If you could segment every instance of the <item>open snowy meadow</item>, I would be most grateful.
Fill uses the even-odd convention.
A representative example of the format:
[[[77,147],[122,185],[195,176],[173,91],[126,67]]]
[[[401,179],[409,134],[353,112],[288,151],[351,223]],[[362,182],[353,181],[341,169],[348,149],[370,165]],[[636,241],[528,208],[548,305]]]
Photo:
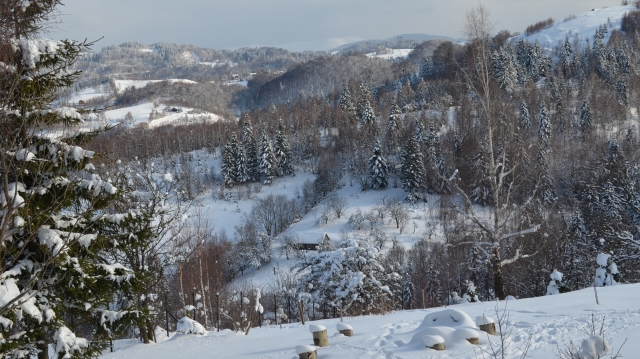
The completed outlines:
[[[353,327],[354,336],[348,337],[338,333],[336,327],[341,319],[329,319],[310,322],[263,326],[251,329],[247,335],[227,330],[217,332],[213,330],[203,335],[185,334],[173,334],[156,344],[146,345],[130,341],[116,342],[114,353],[105,353],[102,358],[160,359],[187,358],[297,358],[296,346],[313,344],[312,335],[309,331],[309,325],[321,325],[327,327],[329,347],[317,348],[318,358],[326,359],[333,358],[407,359],[422,358],[494,358],[494,353],[500,357],[500,336],[490,336],[479,330],[480,345],[473,345],[455,335],[460,329],[474,327],[478,316],[493,319],[497,324],[500,316],[506,345],[504,358],[520,358],[526,352],[528,358],[554,358],[569,347],[571,340],[579,350],[583,340],[589,338],[593,319],[598,335],[604,320],[604,334],[614,355],[622,345],[620,352],[626,358],[636,358],[640,350],[640,307],[636,299],[640,294],[640,283],[598,288],[599,305],[597,305],[593,287],[564,294],[528,299],[464,304],[446,307],[399,311],[384,315],[343,318],[345,323]],[[423,339],[425,334],[443,333],[446,350],[438,351],[426,348]],[[458,312],[467,313],[468,318]],[[429,315],[429,320],[422,322]]]

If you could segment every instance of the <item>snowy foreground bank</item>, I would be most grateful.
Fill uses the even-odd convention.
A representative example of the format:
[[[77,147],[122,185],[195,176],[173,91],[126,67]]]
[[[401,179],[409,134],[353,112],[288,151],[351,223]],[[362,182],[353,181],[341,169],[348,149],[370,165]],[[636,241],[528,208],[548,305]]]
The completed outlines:
[[[354,337],[347,337],[337,332],[336,326],[340,319],[319,320],[303,325],[296,323],[258,328],[252,328],[247,336],[230,331],[210,332],[205,335],[176,335],[158,344],[143,345],[137,343],[114,353],[106,353],[102,358],[168,359],[183,358],[298,358],[295,346],[314,344],[309,329],[309,325],[323,325],[328,329],[330,347],[317,349],[318,358],[372,358],[482,358],[481,348],[490,351],[487,335],[481,331],[479,347],[463,341],[454,343],[444,351],[436,351],[426,348],[421,340],[412,339],[428,314],[444,310],[444,308],[431,308],[423,310],[407,310],[386,315],[344,318],[345,323],[353,327]],[[601,321],[606,317],[605,336],[615,351],[628,338],[621,352],[625,358],[640,358],[640,284],[598,288],[600,305],[596,304],[593,288],[553,296],[509,301],[505,305],[508,316],[507,327],[513,329],[508,339],[507,358],[520,357],[520,350],[530,339],[529,358],[552,358],[572,340],[578,345],[589,336],[585,332],[594,316],[599,329]],[[484,316],[496,319],[496,302],[455,305],[447,308],[463,311],[471,317]],[[503,313],[505,302],[499,302],[499,314]],[[499,337],[491,337],[494,347],[498,342]],[[123,341],[115,346],[125,346],[131,342]]]

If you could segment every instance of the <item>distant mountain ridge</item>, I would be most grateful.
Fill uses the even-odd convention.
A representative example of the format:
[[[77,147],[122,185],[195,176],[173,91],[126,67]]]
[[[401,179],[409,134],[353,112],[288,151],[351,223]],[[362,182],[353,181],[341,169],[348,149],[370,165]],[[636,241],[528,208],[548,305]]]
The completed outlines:
[[[395,49],[400,48],[412,48],[425,41],[436,39],[440,39],[455,42],[460,42],[464,40],[451,37],[440,35],[433,35],[418,33],[413,34],[406,34],[398,35],[385,39],[381,39],[363,40],[347,44],[330,49],[329,51],[333,52],[337,51],[341,52],[350,51],[360,51],[366,53],[375,52],[378,48],[383,47]]]

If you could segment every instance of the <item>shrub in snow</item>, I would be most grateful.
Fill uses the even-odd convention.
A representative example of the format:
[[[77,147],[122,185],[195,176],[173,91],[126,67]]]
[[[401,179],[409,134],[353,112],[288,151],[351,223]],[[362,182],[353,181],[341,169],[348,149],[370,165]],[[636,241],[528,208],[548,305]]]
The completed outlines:
[[[187,317],[183,317],[178,321],[177,326],[177,332],[183,334],[195,334],[204,335],[206,332],[205,328],[201,324],[196,321],[192,319]]]
[[[563,282],[563,274],[555,269],[550,275],[551,280],[547,288],[547,295],[552,295],[569,292],[570,290],[568,286]]]
[[[459,304],[463,303],[463,298],[460,297],[457,292],[451,292],[449,297],[448,300],[448,305],[452,305]]]
[[[611,259],[611,255],[603,253],[599,253],[596,259],[599,268],[596,269],[595,285],[599,287],[609,286],[618,284],[616,278],[619,273],[616,265]]]
[[[597,359],[609,353],[610,347],[608,341],[604,338],[600,336],[594,335],[582,341],[580,349],[576,354],[575,359]]]
[[[466,291],[464,295],[463,294],[462,302],[465,303],[475,302],[479,302],[479,300],[478,296],[476,292],[476,288],[473,282],[468,280],[465,280],[464,285],[466,289]]]
[[[378,310],[377,305],[381,305],[384,298],[391,294],[388,284],[394,273],[380,263],[380,252],[375,248],[370,246],[365,242],[351,239],[344,242],[343,247],[332,251],[314,253],[310,253],[304,262],[299,263],[296,267],[302,275],[299,282],[301,291],[309,290],[313,296],[326,301],[333,307],[341,307],[343,311],[348,309],[355,303],[365,304],[370,309]],[[309,283],[313,283],[313,289],[306,288]]]

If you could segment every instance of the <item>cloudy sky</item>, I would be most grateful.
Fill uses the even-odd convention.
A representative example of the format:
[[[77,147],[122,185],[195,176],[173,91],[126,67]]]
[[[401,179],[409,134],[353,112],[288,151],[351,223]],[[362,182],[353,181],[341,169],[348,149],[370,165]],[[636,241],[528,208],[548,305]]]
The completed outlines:
[[[386,38],[401,34],[420,33],[460,37],[465,11],[478,3],[477,1],[450,0],[62,0],[65,5],[61,7],[61,22],[49,36],[53,38],[86,39],[93,40],[104,37],[96,47],[128,41],[136,41],[150,44],[158,42],[186,43],[218,49],[257,45],[282,45],[300,41],[305,42],[321,39],[355,37],[365,39]],[[482,2],[489,10],[498,30],[523,31],[527,25],[551,17],[560,21],[568,15],[582,13],[592,9],[620,5],[621,0],[486,0]]]

